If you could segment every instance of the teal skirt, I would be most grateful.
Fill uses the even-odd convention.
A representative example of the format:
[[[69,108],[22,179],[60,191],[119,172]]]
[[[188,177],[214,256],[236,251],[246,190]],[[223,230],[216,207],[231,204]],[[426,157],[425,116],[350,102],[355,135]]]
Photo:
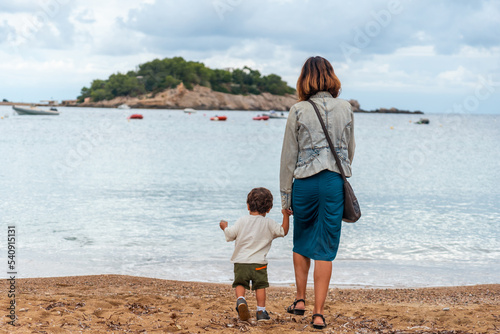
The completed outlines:
[[[340,240],[343,210],[344,205],[343,180],[340,174],[327,170],[325,170],[310,177],[295,180],[293,184],[292,194],[293,224],[294,222],[293,233],[293,252],[297,253],[313,260],[333,261],[336,257]]]

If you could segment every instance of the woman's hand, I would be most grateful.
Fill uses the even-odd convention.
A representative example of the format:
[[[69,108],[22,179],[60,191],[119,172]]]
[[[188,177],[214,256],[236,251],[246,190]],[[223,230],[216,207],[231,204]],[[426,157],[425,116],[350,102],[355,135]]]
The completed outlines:
[[[289,209],[282,209],[282,214],[285,216],[289,216],[293,215],[293,210]]]

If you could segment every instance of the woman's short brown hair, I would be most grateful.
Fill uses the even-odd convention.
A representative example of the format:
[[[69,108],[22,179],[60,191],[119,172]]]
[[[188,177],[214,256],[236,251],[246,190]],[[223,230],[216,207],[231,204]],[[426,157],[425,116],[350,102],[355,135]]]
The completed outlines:
[[[340,93],[341,87],[341,83],[336,75],[332,66],[328,60],[319,56],[315,57],[311,57],[307,59],[302,68],[301,73],[297,81],[296,87],[300,102],[301,101],[305,101],[315,94],[321,91],[328,91],[333,97],[337,97]]]
[[[251,212],[257,212],[261,214],[267,213],[273,206],[273,198],[272,194],[268,189],[261,187],[255,188],[251,190],[247,197],[247,203]]]

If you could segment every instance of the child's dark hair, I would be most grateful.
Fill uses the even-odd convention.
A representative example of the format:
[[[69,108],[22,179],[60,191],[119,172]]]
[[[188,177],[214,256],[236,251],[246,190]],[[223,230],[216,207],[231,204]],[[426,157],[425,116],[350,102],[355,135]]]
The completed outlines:
[[[272,194],[268,189],[261,187],[257,188],[253,188],[247,197],[247,203],[251,212],[257,212],[263,214],[267,213],[273,206],[273,198]]]

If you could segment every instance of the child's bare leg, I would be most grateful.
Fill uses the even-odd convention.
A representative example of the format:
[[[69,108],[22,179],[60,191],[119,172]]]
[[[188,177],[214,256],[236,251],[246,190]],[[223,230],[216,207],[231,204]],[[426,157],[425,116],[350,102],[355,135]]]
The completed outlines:
[[[243,286],[239,285],[237,286],[236,286],[235,290],[236,296],[237,298],[241,297],[245,297],[245,288]]]
[[[266,297],[266,289],[264,288],[260,289],[256,289],[256,294],[257,306],[261,307],[265,307]]]

